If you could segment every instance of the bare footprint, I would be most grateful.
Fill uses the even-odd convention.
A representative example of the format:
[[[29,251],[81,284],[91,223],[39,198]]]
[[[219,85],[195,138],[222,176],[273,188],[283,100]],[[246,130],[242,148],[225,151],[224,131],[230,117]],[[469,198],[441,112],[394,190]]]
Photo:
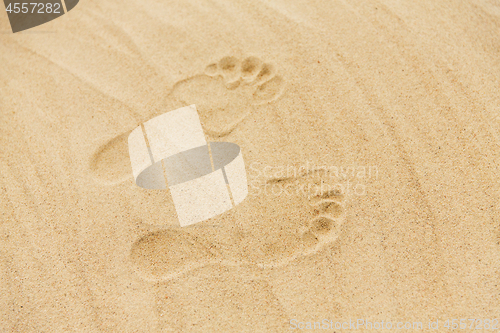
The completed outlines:
[[[222,137],[232,132],[242,120],[258,106],[274,101],[281,95],[284,87],[284,81],[271,64],[266,63],[255,57],[249,57],[241,61],[234,57],[224,57],[219,61],[206,67],[205,73],[177,82],[168,95],[171,104],[182,106],[196,104],[205,133],[214,137]],[[97,179],[112,183],[122,182],[132,176],[127,141],[130,130],[110,140],[97,149],[90,160],[90,170]]]
[[[337,239],[340,231],[340,227],[345,218],[345,199],[333,175],[325,170],[317,169],[305,173],[296,177],[284,178],[276,178],[268,180],[262,190],[262,195],[251,198],[256,200],[236,211],[237,218],[250,222],[242,227],[236,234],[245,234],[244,238],[253,242],[253,248],[249,251],[233,251],[237,260],[256,264],[262,268],[282,266],[301,256],[312,255]],[[254,216],[253,220],[247,217]]]
[[[216,63],[208,65],[204,74],[198,75],[179,82],[174,87],[171,93],[172,97],[183,102],[187,105],[193,104],[197,105],[203,127],[207,134],[217,137],[225,136],[235,129],[240,122],[253,111],[256,106],[269,103],[277,99],[282,93],[284,86],[284,79],[276,73],[276,69],[270,64],[266,63],[255,57],[249,57],[241,61],[235,57],[225,57]]]
[[[253,265],[263,269],[280,267],[289,263],[299,257],[313,255],[338,238],[341,225],[345,218],[343,194],[335,188],[335,179],[325,170],[315,170],[296,177],[284,179],[271,179],[262,186],[259,195],[241,204],[234,211],[206,222],[219,227],[209,228],[201,226],[175,230],[171,229],[146,235],[132,245],[130,256],[134,268],[141,277],[153,281],[168,280],[198,268],[212,264],[219,264],[232,266]]]
[[[120,135],[112,139],[100,147],[99,147],[90,160],[89,166],[92,173],[97,179],[112,183],[123,181],[131,177],[131,168],[128,150],[128,138],[129,132]]]
[[[217,262],[217,258],[212,250],[198,241],[197,239],[189,234],[178,229],[168,229],[148,234],[136,241],[133,245],[130,254],[130,259],[134,269],[143,279],[151,281],[163,280],[167,280],[178,276],[187,270],[193,270],[197,268],[205,266],[210,263]]]

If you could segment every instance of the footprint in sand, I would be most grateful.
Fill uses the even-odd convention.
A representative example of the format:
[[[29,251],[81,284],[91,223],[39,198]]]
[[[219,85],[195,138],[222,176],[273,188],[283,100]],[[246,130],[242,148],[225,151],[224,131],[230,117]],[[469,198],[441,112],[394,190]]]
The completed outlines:
[[[196,104],[200,115],[201,122],[206,133],[215,137],[222,137],[232,132],[257,106],[269,103],[275,100],[281,95],[284,85],[283,77],[277,74],[274,65],[262,62],[259,58],[253,57],[246,58],[242,61],[234,57],[225,57],[218,62],[207,66],[205,73],[179,82],[175,85],[172,91],[172,97],[182,102],[186,105]]]
[[[277,74],[275,67],[269,63],[265,63],[256,57],[249,57],[241,61],[235,57],[229,56],[207,66],[204,73],[177,82],[168,95],[168,99],[180,106],[196,104],[202,125],[206,134],[213,137],[223,137],[230,133],[253,111],[258,107],[274,101],[282,94],[285,83],[281,75]],[[90,170],[96,178],[114,183],[123,181],[131,177],[131,169],[128,151],[128,136],[132,128],[130,130],[110,140],[97,149],[90,161]]]
[[[129,131],[110,140],[98,148],[90,159],[89,168],[96,179],[112,183],[120,182],[132,177],[129,153],[128,150],[128,136],[131,132]]]
[[[281,267],[300,257],[313,255],[335,241],[339,236],[340,228],[345,218],[345,199],[343,193],[335,187],[335,178],[325,170],[314,170],[296,177],[272,179],[259,188],[257,195],[241,204],[234,210],[220,216],[187,228],[172,228],[144,235],[131,246],[130,259],[134,270],[143,278],[150,281],[159,281],[172,279],[195,269],[212,264],[218,264],[234,266],[257,266],[262,269]]]

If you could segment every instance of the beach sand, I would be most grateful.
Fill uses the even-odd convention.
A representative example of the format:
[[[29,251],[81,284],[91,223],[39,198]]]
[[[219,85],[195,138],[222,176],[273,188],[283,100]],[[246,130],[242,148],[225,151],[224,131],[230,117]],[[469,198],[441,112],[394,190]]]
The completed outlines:
[[[448,319],[492,320],[500,316],[500,187],[498,183],[500,155],[500,2],[493,0],[461,1],[301,1],[114,1],[83,0],[70,13],[38,27],[12,35],[5,11],[0,12],[0,332],[280,332],[325,319],[331,324],[356,321],[422,323],[427,332],[429,322],[439,320],[439,331],[449,331],[443,326]],[[222,215],[189,227],[180,228],[169,191],[147,191],[134,184],[126,140],[131,130],[157,115],[195,103],[208,140],[238,143],[245,161],[250,193],[243,203]],[[338,186],[333,192],[309,193],[322,184]],[[363,325],[351,331],[377,331]]]

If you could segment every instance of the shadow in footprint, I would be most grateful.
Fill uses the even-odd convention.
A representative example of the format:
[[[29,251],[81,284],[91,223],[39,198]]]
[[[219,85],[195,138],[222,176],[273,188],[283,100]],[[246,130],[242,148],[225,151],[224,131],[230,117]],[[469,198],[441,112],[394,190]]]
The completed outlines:
[[[122,181],[132,177],[131,166],[128,149],[128,136],[130,132],[126,132],[112,139],[102,146],[95,152],[90,161],[90,169],[96,178],[109,182],[113,182]]]
[[[174,229],[168,229],[148,234],[136,241],[132,246],[130,253],[130,259],[135,270],[143,279],[152,281],[167,280],[178,276],[186,271],[195,269],[217,261],[216,256],[210,248],[197,241],[198,240],[182,230]]]

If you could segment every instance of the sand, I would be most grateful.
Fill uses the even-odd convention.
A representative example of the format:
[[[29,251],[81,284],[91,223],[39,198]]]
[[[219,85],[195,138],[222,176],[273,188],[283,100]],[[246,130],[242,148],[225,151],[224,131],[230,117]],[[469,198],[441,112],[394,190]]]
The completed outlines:
[[[448,319],[494,319],[500,316],[500,219],[499,215],[500,107],[500,2],[492,0],[462,1],[281,1],[83,1],[67,15],[28,31],[11,34],[6,13],[0,10],[0,332],[282,332],[324,320],[333,324],[363,319],[374,322],[424,323],[422,331],[429,331],[428,322],[439,320],[438,331],[449,331],[444,325]],[[169,192],[143,190],[134,184],[127,146],[128,133],[146,120],[190,103],[196,104],[207,140],[232,142],[240,145],[247,169],[250,193],[243,203],[222,215],[190,227],[180,228]],[[318,194],[313,190],[322,184],[338,188]],[[377,331],[365,326],[344,331]]]

